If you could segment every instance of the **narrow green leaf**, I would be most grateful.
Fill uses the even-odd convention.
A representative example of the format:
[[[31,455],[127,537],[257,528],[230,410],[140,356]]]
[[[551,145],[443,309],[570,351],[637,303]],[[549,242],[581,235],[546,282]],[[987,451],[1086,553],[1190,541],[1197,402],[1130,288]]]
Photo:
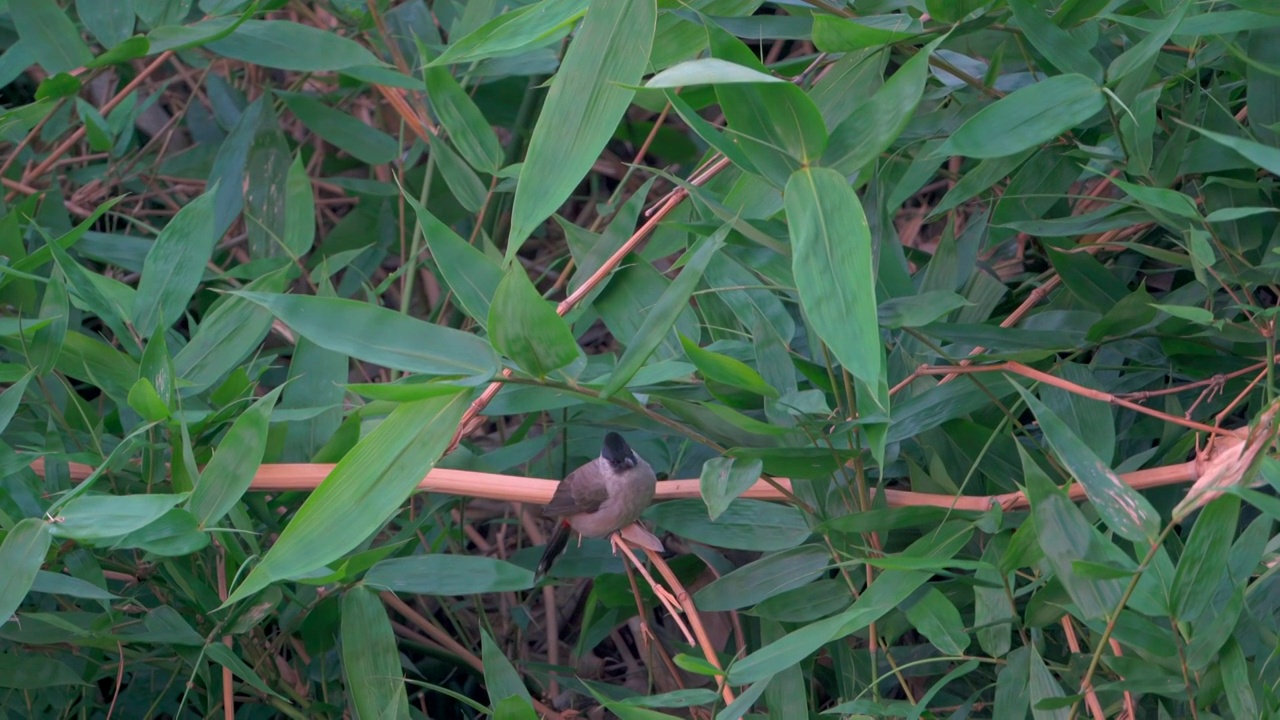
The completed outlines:
[[[517,698],[532,708],[532,698],[519,673],[503,653],[502,649],[482,626],[480,629],[482,646],[481,651],[485,682],[491,703],[495,705],[499,702],[508,698]]]
[[[702,348],[681,333],[680,339],[686,354],[705,379],[737,388],[766,397],[775,398],[779,397],[778,391],[771,386],[751,367],[733,358]]]
[[[816,47],[824,52],[852,52],[863,49],[883,46],[912,39],[922,31],[921,23],[905,14],[856,18],[842,18],[827,14],[819,14],[814,16],[813,41]]]
[[[36,371],[33,369],[25,373],[22,377],[0,392],[0,432],[8,426],[21,404],[30,380]]]
[[[0,566],[5,569],[0,575],[0,625],[7,623],[31,588],[43,563],[52,540],[48,524],[39,518],[24,518],[12,527],[0,545]]]
[[[708,460],[703,466],[700,478],[700,491],[707,508],[711,520],[715,521],[729,506],[736,499],[760,478],[763,465],[760,459],[719,457]]]
[[[488,121],[472,99],[454,78],[447,68],[440,67],[427,67],[424,72],[426,87],[432,110],[436,115],[463,157],[477,170],[491,174],[496,173],[502,165],[503,157],[502,148]]]
[[[204,45],[208,50],[226,57],[265,67],[304,72],[320,72],[340,70],[352,67],[381,64],[377,57],[359,43],[331,32],[285,20],[251,20],[243,20],[229,35]]]
[[[120,496],[97,494],[84,494],[67,501],[58,511],[49,530],[54,536],[82,541],[100,540],[124,535],[149,525],[185,499],[186,494],[161,494]]]
[[[766,599],[795,588],[807,585],[828,569],[832,561],[830,551],[820,545],[810,544],[768,555],[734,570],[716,579],[697,592],[694,599],[699,609],[711,612],[736,610],[752,606]]]
[[[1250,162],[1275,175],[1280,175],[1280,148],[1264,145],[1254,141],[1226,134],[1214,132],[1197,127],[1188,125],[1192,129],[1211,140],[1232,150]]]
[[[792,173],[804,165],[819,160],[828,144],[828,134],[821,112],[811,98],[798,87],[790,83],[749,85],[721,84],[716,86],[716,93],[727,122],[729,134],[765,180],[780,188]],[[708,19],[703,18],[713,56],[764,73],[766,69],[753,52],[740,40],[731,36]]]
[[[1113,183],[1136,201],[1140,205],[1149,209],[1161,210],[1177,216],[1193,220],[1201,220],[1202,216],[1194,200],[1186,194],[1171,189],[1142,186],[1114,178]]]
[[[364,583],[372,587],[399,593],[453,596],[497,592],[507,592],[530,589],[534,583],[533,573],[526,569],[498,559],[486,557],[436,553],[383,560],[371,568],[364,578]]]
[[[1073,563],[1080,560],[1105,560],[1104,540],[1081,511],[1064,493],[1053,485],[1045,474],[1023,448],[1019,447],[1028,496],[1031,502],[1035,526],[1034,540],[1038,542],[1050,567],[1085,619],[1099,619],[1107,616],[1114,610],[1122,595],[1124,586],[1119,580],[1084,578],[1074,572]]]
[[[342,662],[348,696],[356,718],[378,718],[382,720],[409,720],[410,716],[406,686],[395,635],[383,604],[374,593],[365,588],[357,586],[346,591],[341,599],[340,627]]]
[[[550,90],[534,128],[516,190],[505,260],[509,263],[530,234],[566,200],[596,160],[602,147],[610,140],[646,68],[653,40],[657,13],[655,0],[636,0],[632,2],[590,4],[582,24],[551,83]]]
[[[1039,422],[1046,438],[1055,450],[1060,461],[1083,487],[1095,509],[1113,531],[1132,542],[1149,545],[1155,542],[1160,532],[1160,516],[1149,501],[1125,482],[1101,461],[1089,446],[1085,444],[1057,414],[1020,386],[1015,386]]]
[[[1101,82],[1103,75],[1103,67],[1092,55],[1089,47],[1081,43],[1056,24],[1048,14],[1032,0],[1009,0],[1009,6],[1019,26],[1032,46],[1043,55],[1060,73],[1076,73],[1090,78],[1095,82]]]
[[[1029,667],[1029,692],[1033,715],[1036,720],[1068,720],[1070,713],[1068,707],[1058,707],[1054,709],[1042,709],[1037,705],[1042,701],[1065,697],[1061,686],[1053,676],[1041,657],[1036,647],[1033,643],[1029,648],[1030,652]]]
[[[928,587],[917,593],[904,604],[905,613],[912,626],[945,655],[962,655],[971,642],[958,609],[944,594],[935,587]]]
[[[409,496],[445,450],[467,405],[467,392],[400,405],[343,458],[315,492],[307,498],[260,563],[226,601],[225,606],[243,600],[275,581],[312,572],[343,556],[378,530]]]
[[[229,648],[220,643],[211,643],[204,647],[206,654],[217,663],[225,667],[238,677],[244,680],[252,687],[263,694],[282,699],[280,695],[272,690],[250,666]]]
[[[36,575],[29,591],[92,600],[117,600],[118,596],[88,581],[59,573],[40,570]],[[0,616],[4,616],[4,609],[0,606]]]
[[[653,505],[645,513],[645,518],[665,529],[690,540],[721,548],[760,551],[778,551],[797,546],[812,534],[802,514],[793,507],[753,500],[736,499],[714,520],[709,522],[706,504],[698,500],[677,500]]]
[[[165,329],[181,318],[203,275],[218,239],[214,225],[214,202],[218,191],[215,185],[181,209],[164,228],[148,252],[132,310],[134,328],[145,338]]]
[[[432,214],[415,199],[405,195],[405,200],[414,208],[419,226],[426,240],[443,278],[455,295],[464,312],[483,326],[488,321],[491,300],[504,278],[503,271],[499,265],[456,233]]]
[[[784,197],[793,248],[792,267],[803,308],[811,323],[842,365],[857,378],[871,385],[879,383],[882,372],[883,348],[879,333],[870,230],[859,199],[843,176],[833,170],[808,168],[796,172],[787,183]]]
[[[491,341],[497,350],[513,360],[522,370],[540,378],[571,363],[582,354],[566,322],[532,285],[522,265],[517,263],[512,265],[495,292],[489,311],[488,325]]]
[[[209,462],[201,473],[186,507],[197,519],[202,528],[207,528],[217,522],[230,511],[248,489],[261,462],[266,448],[270,417],[283,386],[278,386],[259,399],[238,417],[223,437]]]
[[[543,0],[497,16],[450,44],[441,55],[428,65],[435,66],[472,62],[487,58],[512,55],[562,39],[587,10],[589,0]]]
[[[918,51],[867,101],[858,105],[850,115],[833,130],[822,158],[822,164],[832,168],[847,176],[853,174],[878,158],[901,134],[915,113],[923,94],[929,73],[928,58],[946,36],[930,43]]]
[[[75,5],[77,15],[102,46],[109,49],[127,40],[133,32],[136,20],[133,4],[133,0],[76,0]]]
[[[316,231],[315,200],[311,184],[301,154],[297,154],[287,173],[285,192],[285,209],[284,230],[282,241],[289,257],[298,258],[309,252],[315,241]]]
[[[466,385],[487,382],[498,370],[497,358],[489,344],[477,336],[451,328],[424,322],[378,306],[344,299],[240,291],[236,294],[264,307],[293,329],[322,347],[391,368],[427,375],[453,377]]]
[[[401,153],[399,143],[389,135],[361,121],[349,113],[334,108],[312,97],[297,93],[279,92],[279,96],[294,115],[308,128],[325,140],[359,160],[370,165],[379,165],[391,162]]]
[[[957,155],[975,158],[993,158],[1012,155],[1047,142],[1088,120],[1104,108],[1104,97],[1096,83],[1084,75],[1066,74],[1052,77],[1020,89],[982,109],[953,133],[935,153],[942,156]]]
[[[195,393],[206,389],[230,372],[245,358],[258,349],[260,343],[270,328],[272,317],[269,310],[245,298],[228,296],[221,299],[204,318],[189,341],[173,358],[174,371],[187,384],[181,390],[184,394]],[[257,278],[246,287],[246,291],[277,291],[284,286],[286,278],[285,269]]]
[[[971,304],[962,296],[950,291],[936,290],[918,294],[889,299],[881,303],[877,309],[877,317],[881,326],[894,329],[909,327],[920,327],[937,321],[958,308]]]
[[[689,300],[711,258],[717,253],[722,246],[731,227],[725,225],[687,252],[688,259],[678,276],[670,284],[644,319],[638,330],[630,341],[601,392],[601,397],[607,398],[625,386],[664,340],[680,315],[688,306]]]
[[[48,73],[53,74],[73,71],[92,61],[92,54],[81,38],[79,31],[58,3],[50,1],[19,2],[8,3],[8,9],[14,28],[27,50]]]
[[[863,629],[897,607],[930,577],[929,573],[919,572],[885,571],[862,594],[850,609],[836,616],[810,624],[789,634],[782,639],[764,646],[729,667],[729,681],[736,685],[754,682],[767,678],[802,660],[826,644]]]
[[[159,422],[169,418],[171,414],[169,408],[150,381],[145,378],[139,378],[130,390],[127,399],[129,406],[149,422]]]
[[[1210,605],[1229,568],[1228,559],[1240,509],[1240,498],[1234,495],[1223,495],[1208,504],[1198,516],[1176,568],[1171,589],[1171,603],[1174,617],[1182,621],[1196,621]]]
[[[1149,69],[1156,56],[1168,41],[1192,4],[1187,0],[1183,0],[1173,7],[1164,9],[1154,27],[1138,42],[1114,59],[1107,68],[1107,84],[1114,85],[1132,73],[1143,68]]]
[[[786,83],[784,79],[728,61],[716,58],[702,58],[679,63],[657,74],[644,84],[645,88],[673,88],[709,84],[750,83]]]

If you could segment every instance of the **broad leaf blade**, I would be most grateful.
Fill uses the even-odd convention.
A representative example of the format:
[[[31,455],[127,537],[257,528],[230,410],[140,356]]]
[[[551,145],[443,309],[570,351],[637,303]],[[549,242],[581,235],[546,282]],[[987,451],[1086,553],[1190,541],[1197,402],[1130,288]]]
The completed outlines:
[[[656,22],[656,0],[636,0],[628,2],[590,4],[579,32],[573,40],[555,77],[533,132],[517,186],[505,259],[510,262],[529,235],[567,199],[611,136],[630,101],[648,63]]]
[[[822,340],[846,369],[863,382],[873,386],[881,382],[883,349],[879,334],[870,230],[859,199],[843,176],[833,170],[807,168],[796,172],[787,183],[784,197],[793,248],[792,265],[803,309]]]

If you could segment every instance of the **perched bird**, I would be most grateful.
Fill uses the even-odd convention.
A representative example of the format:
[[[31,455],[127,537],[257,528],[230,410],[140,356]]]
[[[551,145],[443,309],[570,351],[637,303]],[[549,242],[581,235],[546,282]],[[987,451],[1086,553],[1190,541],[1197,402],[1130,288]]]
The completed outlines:
[[[636,521],[653,498],[657,478],[650,465],[636,454],[618,432],[610,432],[606,435],[600,456],[574,470],[560,482],[550,502],[544,508],[544,514],[560,519],[535,571],[538,578],[543,577],[567,545],[571,530],[590,537],[603,537],[620,530]]]

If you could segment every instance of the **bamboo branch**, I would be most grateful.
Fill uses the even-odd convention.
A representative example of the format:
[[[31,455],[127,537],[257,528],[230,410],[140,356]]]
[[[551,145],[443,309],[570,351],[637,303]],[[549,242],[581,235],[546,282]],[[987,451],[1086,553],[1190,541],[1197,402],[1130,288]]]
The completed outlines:
[[[487,499],[543,505],[550,501],[559,481],[479,472],[437,468],[430,471],[417,488],[421,491]],[[887,489],[883,491],[888,507],[931,506],[966,511],[984,512],[997,503],[1007,510],[1029,507],[1027,496],[1019,492],[980,496],[935,494],[901,490]],[[316,489],[335,467],[331,464],[261,464],[250,486],[250,492],[308,492]],[[1138,490],[1192,482],[1199,479],[1202,460],[1121,474],[1119,477]],[[654,501],[701,498],[699,478],[658,481]],[[764,481],[759,481],[740,496],[749,499],[784,502],[787,496]],[[91,465],[68,463],[71,478],[79,482],[95,471]],[[1085,500],[1083,488],[1074,482],[1069,491],[1073,500]],[[38,475],[44,476],[44,459],[36,458],[30,464]],[[785,478],[771,478],[789,492],[793,482]]]

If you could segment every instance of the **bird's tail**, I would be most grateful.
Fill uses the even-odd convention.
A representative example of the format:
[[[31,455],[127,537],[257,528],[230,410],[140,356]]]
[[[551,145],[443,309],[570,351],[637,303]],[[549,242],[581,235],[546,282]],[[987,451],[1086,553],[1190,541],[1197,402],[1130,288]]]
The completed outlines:
[[[558,556],[563,552],[567,545],[571,529],[568,523],[562,520],[557,524],[556,528],[548,542],[536,569],[535,582],[545,576]]]

